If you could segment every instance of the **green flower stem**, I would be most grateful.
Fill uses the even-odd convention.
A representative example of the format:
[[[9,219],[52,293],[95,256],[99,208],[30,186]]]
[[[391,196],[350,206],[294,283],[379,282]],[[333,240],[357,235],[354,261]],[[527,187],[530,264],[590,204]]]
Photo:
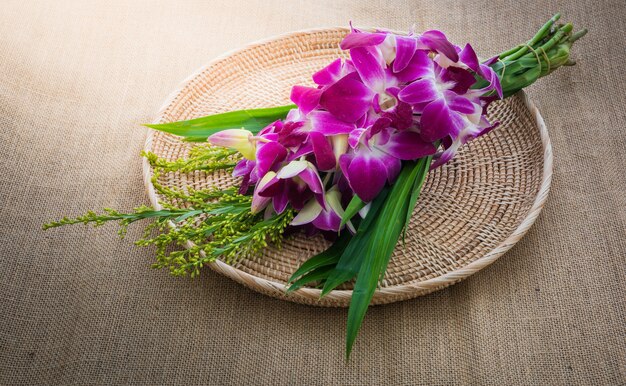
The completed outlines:
[[[499,58],[503,60],[506,59],[510,61],[517,59],[523,55],[528,52],[529,46],[532,47],[541,41],[547,35],[554,24],[560,17],[560,13],[556,13],[550,20],[544,24],[531,40],[529,40],[526,44],[522,44],[514,48],[499,55]]]
[[[574,64],[570,57],[570,50],[573,43],[587,33],[586,29],[573,33],[573,25],[570,23],[556,27],[555,23],[561,15],[557,14],[546,23],[532,39],[525,44],[519,45],[498,55],[499,60],[491,65],[498,75],[502,86],[504,97],[512,95],[533,83],[539,78],[549,74],[561,66]],[[474,87],[479,88],[486,86],[486,81],[480,79]]]
[[[108,208],[101,214],[90,211],[83,215],[72,219],[66,217],[61,220],[42,225],[44,230],[61,226],[80,223],[100,226],[112,221],[118,221],[120,226],[119,234],[123,238],[129,225],[140,220],[153,220],[145,228],[143,237],[135,243],[140,246],[156,246],[156,261],[153,268],[167,268],[175,276],[191,275],[196,276],[204,265],[219,258],[229,263],[254,254],[271,244],[280,246],[286,228],[294,217],[294,210],[288,209],[281,214],[265,220],[262,214],[251,213],[251,196],[238,194],[236,187],[224,190],[210,189],[197,190],[189,187],[178,189],[162,186],[159,182],[160,176],[165,173],[202,171],[213,172],[220,170],[232,170],[238,158],[233,151],[208,145],[200,145],[191,149],[188,158],[171,161],[164,160],[149,152],[143,154],[153,168],[152,182],[155,189],[164,199],[160,204],[164,209],[157,209],[145,206],[140,207],[129,213],[124,213]]]

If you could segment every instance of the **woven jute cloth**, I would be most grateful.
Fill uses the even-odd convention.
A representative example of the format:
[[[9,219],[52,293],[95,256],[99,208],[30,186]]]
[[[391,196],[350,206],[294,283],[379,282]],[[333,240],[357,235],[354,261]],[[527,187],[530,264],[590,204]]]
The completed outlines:
[[[0,2],[0,326],[0,384],[309,384],[486,384],[581,385],[626,383],[626,155],[626,76],[626,11],[623,1],[492,2],[478,1],[334,1],[182,2],[176,1],[44,2],[7,0]],[[219,55],[262,38],[302,29],[348,24],[406,29],[415,23],[418,30],[442,28],[455,43],[471,42],[484,58],[527,39],[555,11],[592,32],[574,47],[576,67],[561,69],[527,90],[546,121],[553,147],[554,164],[551,194],[538,220],[525,237],[495,263],[459,284],[420,298],[370,308],[348,364],[343,359],[346,309],[302,306],[258,294],[208,269],[195,280],[171,278],[166,272],[149,269],[154,252],[133,246],[132,241],[141,235],[140,227],[131,228],[126,240],[119,240],[112,225],[95,229],[77,226],[41,232],[41,223],[105,206],[125,210],[148,203],[139,155],[148,131],[138,124],[154,120],[164,100],[189,74]]]

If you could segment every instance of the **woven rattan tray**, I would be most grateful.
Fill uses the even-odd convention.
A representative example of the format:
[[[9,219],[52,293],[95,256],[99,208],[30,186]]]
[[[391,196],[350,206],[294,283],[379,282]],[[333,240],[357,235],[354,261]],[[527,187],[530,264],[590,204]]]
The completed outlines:
[[[551,180],[552,156],[548,133],[537,110],[522,92],[505,100],[494,103],[489,115],[502,123],[497,129],[465,146],[453,161],[429,174],[408,229],[405,245],[398,245],[382,282],[373,299],[373,304],[389,303],[423,295],[453,284],[489,265],[519,241],[536,219],[547,197]],[[189,119],[227,111],[289,104],[290,87],[297,84],[312,85],[310,75],[337,57],[346,55],[337,46],[348,29],[332,28],[292,33],[254,44],[216,59],[188,79],[167,101],[156,119],[157,123]],[[238,262],[234,267],[218,261],[210,265],[212,269],[258,292],[296,302],[314,305],[346,307],[352,294],[349,286],[333,291],[320,301],[318,289],[304,288],[288,295],[284,292],[286,281],[300,264],[329,245],[323,238],[299,235],[285,241],[282,249],[268,249],[258,256]],[[226,173],[208,174],[197,172],[189,174],[172,174],[161,177],[160,184],[172,187],[192,186],[196,188],[237,185],[237,180]],[[163,132],[150,131],[144,148],[170,160],[186,156],[191,145]],[[159,208],[159,199],[150,181],[153,172],[146,161],[144,167],[145,181],[152,204]]]

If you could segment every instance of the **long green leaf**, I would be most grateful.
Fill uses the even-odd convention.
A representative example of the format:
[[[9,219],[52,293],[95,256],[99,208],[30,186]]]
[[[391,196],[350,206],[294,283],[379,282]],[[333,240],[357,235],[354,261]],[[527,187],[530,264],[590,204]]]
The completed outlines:
[[[309,259],[300,266],[293,274],[290,278],[288,282],[294,282],[300,277],[305,275],[318,268],[336,264],[348,243],[352,237],[349,232],[343,232],[328,249]]]
[[[341,228],[357,214],[366,204],[355,194],[349,203],[342,217],[340,227]]]
[[[359,249],[363,251],[363,256],[354,289],[348,315],[346,342],[346,357],[348,358],[359,331],[366,312],[378,284],[384,275],[388,263],[404,227],[406,214],[411,209],[411,195],[417,179],[421,178],[424,165],[417,162],[406,162],[374,222],[360,239],[353,239],[354,243],[363,243]]]
[[[328,276],[333,269],[332,265],[328,266],[322,266],[315,269],[302,276],[297,280],[287,289],[286,293],[292,292],[310,283],[326,280]]]
[[[326,281],[322,290],[321,297],[326,295],[338,286],[354,278],[358,272],[361,265],[363,254],[361,249],[363,245],[362,239],[366,236],[367,231],[376,220],[377,214],[384,204],[391,187],[385,187],[374,200],[366,217],[359,226],[356,234],[350,241],[340,258],[334,270]]]
[[[406,233],[407,228],[417,201],[428,173],[433,157],[432,155],[418,160],[418,173],[417,177],[414,182],[412,189],[408,207],[405,216],[405,221],[403,231],[403,242],[405,241]]]
[[[235,111],[207,116],[190,120],[159,124],[147,124],[143,125],[153,129],[184,137],[191,138],[192,141],[198,141],[222,130],[236,128],[244,128],[254,133],[258,132],[269,124],[279,119],[285,118],[288,112],[296,106],[294,105],[276,107]]]

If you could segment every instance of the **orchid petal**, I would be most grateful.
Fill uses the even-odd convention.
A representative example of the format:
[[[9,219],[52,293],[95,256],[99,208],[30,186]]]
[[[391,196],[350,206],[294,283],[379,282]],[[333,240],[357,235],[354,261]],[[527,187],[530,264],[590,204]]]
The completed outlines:
[[[348,134],[355,128],[354,124],[345,122],[337,118],[332,114],[326,111],[316,111],[311,112],[309,115],[309,119],[311,126],[311,130],[314,131],[319,132],[325,135]]]
[[[471,112],[466,114],[469,121],[473,124],[478,126],[482,123],[487,123],[484,125],[485,127],[490,126],[490,125],[486,118],[482,115],[482,108],[478,104],[472,103],[474,110]]]
[[[239,161],[233,170],[232,177],[242,177],[242,181],[239,190],[239,194],[246,194],[251,184],[256,182],[256,178],[253,178],[252,174],[257,162],[244,159]]]
[[[391,120],[391,126],[399,130],[403,130],[408,128],[413,125],[413,111],[412,107],[408,104],[399,100],[397,104],[393,110],[384,112],[382,116],[387,118]]]
[[[384,152],[392,156],[401,160],[412,160],[424,157],[435,153],[436,149],[432,143],[424,141],[421,137],[419,133],[411,131],[403,131],[394,134],[384,146],[380,147]]]
[[[440,74],[440,81],[444,83],[449,83],[455,85],[450,89],[458,94],[465,94],[470,87],[476,82],[475,76],[467,70],[459,67],[452,66],[442,70]]]
[[[336,232],[339,231],[341,223],[341,219],[332,209],[323,210],[312,222],[312,223],[317,229]]]
[[[348,169],[354,157],[354,153],[347,153],[342,155],[339,159],[339,163],[340,169],[342,172],[343,176],[347,179],[348,171]]]
[[[259,145],[256,156],[257,160],[257,173],[260,175],[265,175],[268,171],[272,169],[277,162],[282,162],[287,155],[287,151],[284,146],[276,142],[269,142],[267,143],[263,143]]]
[[[329,205],[331,209],[341,216],[344,214],[344,210],[341,204],[341,194],[339,191],[337,186],[335,184],[326,194],[327,200]]]
[[[315,83],[319,85],[327,85],[331,84],[335,82],[341,78],[342,66],[342,58],[337,59],[321,70],[313,74],[312,78]]]
[[[290,225],[297,226],[306,224],[310,223],[317,218],[323,209],[319,203],[315,200],[309,200],[293,219]]]
[[[271,199],[270,197],[265,197],[258,194],[275,176],[275,172],[271,171],[266,174],[263,177],[256,186],[253,194],[253,198],[251,204],[251,211],[254,215],[254,213],[258,213],[262,210],[267,206]]]
[[[489,66],[481,63],[480,68],[480,75],[489,82],[489,85],[481,90],[485,92],[495,89],[499,98],[502,99],[503,97],[503,93],[501,84],[500,79],[496,72]]]
[[[427,51],[423,50],[417,50],[411,58],[403,70],[398,72],[396,75],[397,79],[403,82],[409,82],[422,77],[434,77],[434,70],[433,63],[429,56]]]
[[[311,144],[312,143],[308,142],[298,148],[298,150],[292,153],[288,156],[286,160],[289,162],[296,160],[301,157],[312,153],[313,149]]]
[[[385,167],[387,180],[390,184],[394,182],[401,170],[402,166],[401,160],[391,155],[383,154],[378,157]]]
[[[385,64],[389,65],[395,60],[396,56],[396,44],[395,35],[391,33],[387,33],[386,37],[382,43],[376,47],[380,52],[385,63]]]
[[[313,194],[305,182],[299,178],[295,179],[285,180],[285,188],[284,193],[287,195],[289,202],[294,209],[299,210],[303,208],[307,201],[313,198]],[[323,200],[318,200],[322,206]]]
[[[346,50],[354,48],[361,47],[375,46],[382,43],[385,39],[387,37],[386,33],[379,32],[373,33],[357,31],[353,31],[347,34],[340,44],[340,47],[342,50]]]
[[[479,74],[480,70],[480,63],[477,55],[472,47],[468,42],[459,55],[460,61],[473,71]]]
[[[340,156],[348,151],[348,135],[342,134],[340,135],[331,136],[331,140],[333,149],[333,153],[335,158],[336,163],[338,164]]]
[[[350,49],[350,55],[353,61],[355,67],[364,84],[378,93],[384,92],[386,75],[384,69],[385,68],[384,61],[379,50],[373,47],[358,47]]]
[[[334,185],[326,194],[326,199],[330,208],[328,209],[335,213],[341,220],[345,212],[341,204],[341,200],[342,196],[339,190],[337,185]],[[356,230],[349,219],[346,223],[346,225],[352,233],[356,233]],[[338,231],[341,223],[341,222],[336,226]]]
[[[282,179],[292,178],[296,176],[306,169],[308,165],[308,161],[302,161],[294,160],[285,166],[280,169],[276,175],[277,178]]]
[[[334,169],[336,165],[336,161],[335,156],[333,152],[333,148],[328,139],[322,134],[318,132],[311,132],[309,135],[315,157],[316,163],[319,170],[329,170]]]
[[[469,43],[467,44],[461,52],[460,55],[460,60],[469,68],[489,83],[488,86],[479,91],[487,92],[495,89],[499,97],[502,98],[502,90],[499,78],[494,70],[489,66],[498,60],[497,56],[493,57],[482,64],[480,63],[477,55]]]
[[[501,122],[497,121],[492,124],[490,124],[487,122],[488,125],[486,127],[482,126],[480,127],[485,127],[475,136],[478,137],[479,137],[489,133],[489,132],[501,124],[499,123]]]
[[[417,47],[417,42],[414,37],[410,37],[395,35],[396,51],[396,55],[395,59],[393,63],[393,71],[397,73],[398,72],[404,70],[408,65],[411,59],[414,55],[416,51]]]
[[[374,94],[369,88],[359,81],[350,76],[346,76],[327,88],[322,94],[320,101],[320,105],[336,117],[341,120],[348,122],[354,122],[364,115],[370,107]]]
[[[322,183],[321,179],[314,166],[310,162],[306,161],[308,165],[307,168],[302,171],[298,176],[306,183],[313,193],[317,194],[321,194],[324,192]]]
[[[453,144],[435,158],[430,167],[430,171],[446,163],[452,159],[456,153],[460,145],[460,142],[455,141]]]
[[[356,155],[348,167],[346,176],[355,194],[365,202],[373,200],[383,188],[387,179],[387,172],[384,163],[378,159],[369,155],[361,156]]]
[[[366,134],[366,139],[368,140],[375,135],[382,132],[382,131],[390,126],[392,122],[390,118],[384,117],[382,117],[377,119],[367,131]]]
[[[459,56],[453,44],[449,42],[447,38],[441,31],[435,30],[431,30],[423,33],[419,36],[418,41],[419,41],[418,48],[427,48],[433,51],[439,52],[455,62],[459,61]]]
[[[464,97],[456,95],[455,93],[450,91],[446,91],[446,96],[448,107],[453,110],[465,114],[474,114],[477,110],[479,114],[482,112],[480,108],[476,109],[477,105],[473,103],[468,99]]]
[[[464,124],[462,117],[457,113],[451,110],[444,99],[438,99],[428,104],[424,109],[420,120],[421,130],[421,135],[426,141],[433,142],[449,135],[454,136],[463,128]]]
[[[290,98],[295,104],[299,107],[303,114],[307,114],[316,108],[319,104],[320,99],[322,92],[322,90],[315,88],[301,86],[297,86],[297,85],[292,88]]]
[[[272,202],[273,207],[276,213],[279,214],[283,213],[289,203],[289,200],[288,191],[284,189],[278,194],[273,197]]]
[[[239,161],[233,170],[232,176],[237,177],[245,175],[250,173],[256,164],[256,162],[245,159]]]
[[[410,84],[400,91],[398,95],[399,99],[405,103],[414,104],[429,102],[437,99],[440,95],[434,80],[430,79],[421,79]]]
[[[306,141],[307,137],[307,129],[304,122],[286,122],[282,130],[278,134],[277,141],[284,146],[289,147],[297,147],[301,145]]]
[[[358,128],[350,132],[348,139],[348,143],[351,148],[356,148],[360,142],[361,142],[363,137],[366,132],[366,129],[362,128]]]
[[[267,174],[272,173],[273,177],[267,181],[262,184],[257,184],[256,191],[260,196],[267,197],[272,197],[277,195],[285,189],[285,180],[277,178],[275,172],[272,171]]]

